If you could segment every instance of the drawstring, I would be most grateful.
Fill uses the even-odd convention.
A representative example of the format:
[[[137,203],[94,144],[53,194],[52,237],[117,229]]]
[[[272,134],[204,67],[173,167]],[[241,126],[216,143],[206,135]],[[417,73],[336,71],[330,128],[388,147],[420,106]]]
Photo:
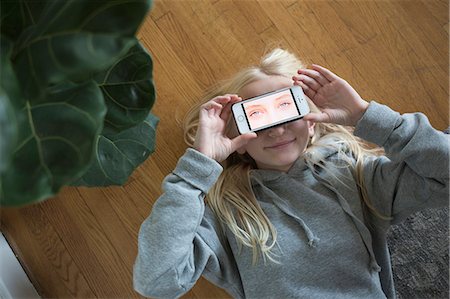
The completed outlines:
[[[371,245],[371,236],[370,232],[367,228],[353,213],[348,203],[338,191],[329,183],[318,175],[315,175],[317,179],[324,183],[327,187],[337,195],[339,203],[344,211],[352,220],[361,236],[370,257],[369,268],[374,271],[379,272],[381,271],[381,268],[376,261],[372,246]]]
[[[271,198],[273,199],[273,203],[282,211],[286,214],[295,219],[300,225],[303,229],[308,239],[308,243],[307,244],[311,247],[316,247],[318,242],[320,239],[314,235],[314,234],[311,230],[301,218],[291,212],[293,210],[287,202],[278,196],[271,190],[262,184],[259,180],[254,180],[259,183],[262,188],[268,193],[271,193]]]
[[[291,209],[286,207],[287,203],[282,200],[277,198],[274,202],[277,207],[285,213],[293,218],[298,222],[305,232],[308,239],[308,245],[311,247],[316,247],[318,242],[320,239],[314,235],[312,231],[311,230],[301,218],[290,212]]]
[[[376,261],[374,257],[371,257],[371,263],[370,265],[372,270],[376,272],[380,272],[381,270],[381,268]]]

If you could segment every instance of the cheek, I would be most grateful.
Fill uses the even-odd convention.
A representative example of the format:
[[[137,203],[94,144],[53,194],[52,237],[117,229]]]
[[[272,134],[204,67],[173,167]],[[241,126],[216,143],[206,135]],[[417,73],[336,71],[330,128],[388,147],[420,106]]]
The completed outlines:
[[[251,140],[245,145],[245,148],[248,153],[249,152],[254,152],[258,147],[258,138]]]
[[[314,131],[314,127],[311,128],[311,127],[308,122],[302,120],[298,120],[298,121],[293,122],[290,128],[294,133],[297,138],[299,138],[307,143],[309,139],[313,136]]]
[[[257,160],[258,157],[262,150],[263,145],[261,143],[259,138],[257,138],[249,141],[244,147],[245,151],[254,159]]]
[[[295,121],[291,123],[291,125],[290,129],[295,130],[295,132],[302,133],[307,133],[308,131],[308,123],[302,119]]]

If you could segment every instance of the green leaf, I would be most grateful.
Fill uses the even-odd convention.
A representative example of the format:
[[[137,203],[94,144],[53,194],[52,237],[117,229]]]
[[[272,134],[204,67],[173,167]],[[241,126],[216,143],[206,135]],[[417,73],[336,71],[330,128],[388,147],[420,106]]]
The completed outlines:
[[[91,167],[80,180],[74,185],[95,186],[121,185],[126,182],[128,178],[136,167],[146,160],[149,155],[155,151],[155,143],[156,129],[159,119],[150,113],[145,120],[136,126],[118,133],[108,132],[98,138],[95,159]]]
[[[25,31],[17,42],[13,58],[16,73],[27,96],[35,97],[40,95],[42,89],[50,85],[66,80],[83,81],[87,79],[91,73],[102,71],[107,68],[123,55],[135,44],[134,35],[148,10],[150,6],[150,0],[123,0],[119,1],[91,0],[76,0],[60,1],[49,1],[36,25],[30,27]]]
[[[12,107],[10,99],[4,90],[0,87],[0,148],[0,174],[4,172],[7,168],[10,163],[11,158],[14,147],[16,143],[17,133],[17,124],[15,118],[14,111]]]
[[[46,4],[46,1],[38,0],[24,1],[26,0],[2,0],[0,3],[0,23],[1,33],[6,36],[12,40],[16,40],[20,35],[24,29],[25,29],[29,26],[35,25],[41,14]]]
[[[2,188],[0,196],[0,205],[5,206],[16,206],[39,201],[49,197],[55,195],[62,186],[70,183],[76,178],[80,177],[88,168],[91,162],[96,139],[102,129],[106,109],[101,92],[95,82],[90,81],[80,85],[62,84],[48,89],[41,99],[33,101],[27,101],[18,114],[20,120],[19,124],[20,136],[17,146],[14,150],[12,162],[7,172],[1,176],[0,184]]]
[[[5,91],[9,95],[12,105],[17,108],[23,107],[25,102],[22,94],[20,91],[19,84],[15,75],[12,64],[10,59],[12,54],[13,44],[9,39],[1,35],[0,38],[0,85]]]
[[[152,72],[153,66],[151,57],[143,48],[137,40],[136,45],[130,49],[128,53],[117,61],[107,71],[97,74],[94,78],[98,83],[103,93],[108,110],[105,120],[108,125],[113,127],[119,131],[135,126],[145,119],[154,103],[155,99],[155,90],[152,78]]]
[[[6,170],[10,162],[13,150],[17,141],[18,127],[15,112],[15,105],[20,105],[20,92],[17,81],[10,62],[10,58],[12,50],[12,43],[1,35],[0,40],[0,119],[0,175]]]
[[[41,15],[36,32],[35,38],[59,33],[70,32],[114,33],[118,36],[127,36],[131,37],[135,35],[139,26],[150,8],[152,1],[148,0],[51,0]]]

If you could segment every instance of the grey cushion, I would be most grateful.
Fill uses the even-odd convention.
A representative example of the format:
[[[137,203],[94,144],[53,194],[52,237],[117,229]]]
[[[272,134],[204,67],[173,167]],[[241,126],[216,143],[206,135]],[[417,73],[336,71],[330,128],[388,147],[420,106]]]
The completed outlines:
[[[396,288],[398,298],[403,298],[407,299],[416,298],[449,298],[449,211],[448,207],[443,209],[430,209],[414,214],[401,224],[393,226],[388,235],[388,243],[390,248],[391,254],[394,281]]]

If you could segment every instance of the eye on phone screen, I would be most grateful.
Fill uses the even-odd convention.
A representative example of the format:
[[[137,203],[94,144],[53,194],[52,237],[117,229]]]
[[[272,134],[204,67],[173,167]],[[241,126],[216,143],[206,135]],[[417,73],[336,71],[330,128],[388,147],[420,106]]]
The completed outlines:
[[[248,102],[243,104],[244,110],[246,116],[251,130],[256,130],[259,128],[286,120],[299,115],[299,112],[289,89],[282,92]]]

